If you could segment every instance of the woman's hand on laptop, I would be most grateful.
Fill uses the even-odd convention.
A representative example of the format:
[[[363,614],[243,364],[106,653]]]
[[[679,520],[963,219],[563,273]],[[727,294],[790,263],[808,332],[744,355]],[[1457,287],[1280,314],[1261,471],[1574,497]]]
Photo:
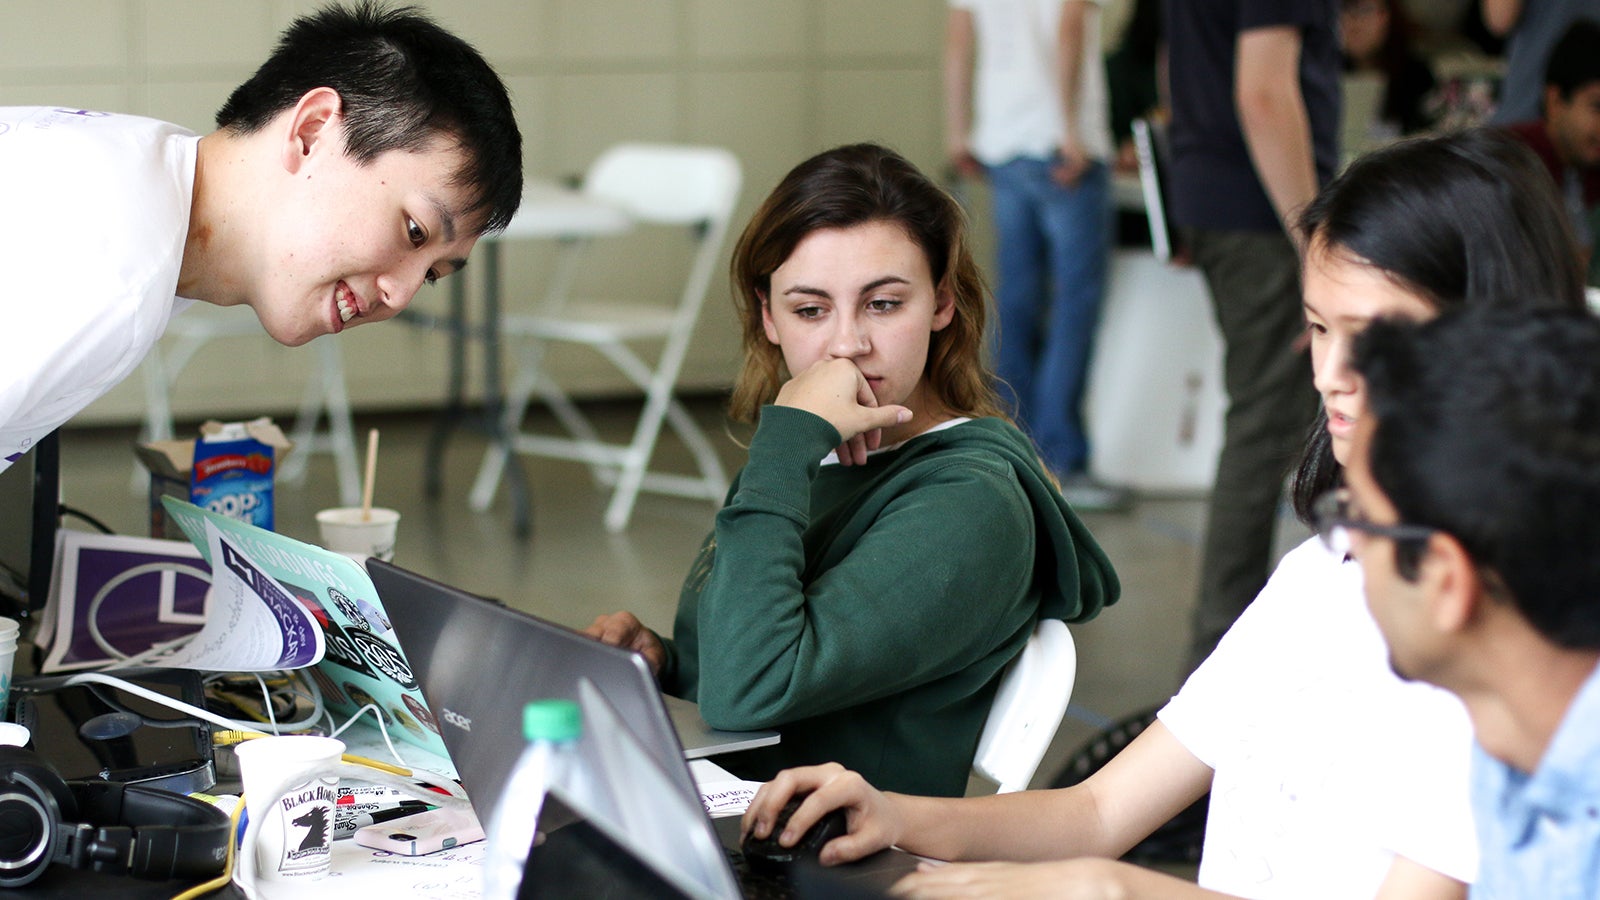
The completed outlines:
[[[823,865],[834,865],[856,860],[899,843],[905,825],[893,797],[877,790],[860,775],[836,763],[783,770],[759,789],[744,814],[741,828],[742,836],[768,837],[786,803],[795,795],[804,795],[804,801],[792,814],[778,842],[786,847],[792,845],[826,814],[836,809],[844,809],[848,825],[848,833],[829,842],[821,849],[819,860]]]
[[[653,673],[658,675],[665,662],[665,649],[659,637],[639,621],[632,613],[622,611],[611,614],[598,616],[583,632],[607,644],[638,652],[645,658]]]

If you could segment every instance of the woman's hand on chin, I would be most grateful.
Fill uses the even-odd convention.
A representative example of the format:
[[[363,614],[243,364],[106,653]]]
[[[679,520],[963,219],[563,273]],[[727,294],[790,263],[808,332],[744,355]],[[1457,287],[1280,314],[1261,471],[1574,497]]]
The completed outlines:
[[[835,427],[844,441],[838,448],[839,462],[844,465],[865,463],[867,452],[880,446],[882,429],[909,422],[912,415],[910,409],[897,405],[879,407],[867,381],[853,362],[847,358],[821,359],[790,380],[781,388],[775,401],[776,405],[802,409],[819,416]]]

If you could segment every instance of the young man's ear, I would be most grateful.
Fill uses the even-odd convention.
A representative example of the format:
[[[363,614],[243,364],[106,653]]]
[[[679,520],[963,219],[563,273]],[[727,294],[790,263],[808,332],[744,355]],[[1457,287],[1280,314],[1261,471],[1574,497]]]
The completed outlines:
[[[1436,630],[1442,633],[1453,634],[1465,630],[1475,617],[1481,600],[1487,595],[1478,568],[1468,553],[1454,537],[1443,532],[1437,532],[1428,539],[1426,550],[1420,564],[1419,580],[1427,598],[1429,618]]]
[[[1563,111],[1566,105],[1566,100],[1560,87],[1555,85],[1545,85],[1543,91],[1543,105],[1541,111],[1542,117],[1546,122]]]
[[[287,122],[283,148],[283,166],[291,174],[297,174],[306,162],[315,152],[342,151],[342,145],[334,137],[330,126],[338,122],[342,113],[342,97],[331,88],[319,87],[306,93],[290,113]]]

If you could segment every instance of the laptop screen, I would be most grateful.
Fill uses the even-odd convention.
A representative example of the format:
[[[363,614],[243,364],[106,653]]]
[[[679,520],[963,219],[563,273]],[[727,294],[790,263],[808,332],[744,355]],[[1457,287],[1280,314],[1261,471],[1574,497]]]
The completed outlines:
[[[688,775],[687,763],[680,758],[664,771],[619,715],[612,699],[586,679],[579,679],[579,700],[583,721],[582,756],[596,776],[593,797],[565,796],[567,805],[678,890],[692,897],[737,897],[740,893],[732,869],[695,789],[686,794],[670,775],[674,768]]]
[[[481,821],[489,822],[492,808],[524,745],[521,729],[523,705],[535,699],[579,699],[579,681],[587,679],[616,706],[617,713],[654,757],[659,768],[688,796],[699,796],[683,759],[683,752],[648,664],[636,653],[607,645],[557,624],[440,583],[388,563],[369,558],[366,565],[396,635]]]

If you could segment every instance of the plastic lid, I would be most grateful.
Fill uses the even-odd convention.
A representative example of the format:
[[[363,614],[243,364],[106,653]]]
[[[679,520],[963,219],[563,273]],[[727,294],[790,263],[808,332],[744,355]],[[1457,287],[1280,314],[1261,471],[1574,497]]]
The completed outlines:
[[[570,741],[578,739],[582,732],[582,718],[579,706],[573,701],[561,699],[548,699],[526,703],[523,712],[523,733],[526,740]]]

